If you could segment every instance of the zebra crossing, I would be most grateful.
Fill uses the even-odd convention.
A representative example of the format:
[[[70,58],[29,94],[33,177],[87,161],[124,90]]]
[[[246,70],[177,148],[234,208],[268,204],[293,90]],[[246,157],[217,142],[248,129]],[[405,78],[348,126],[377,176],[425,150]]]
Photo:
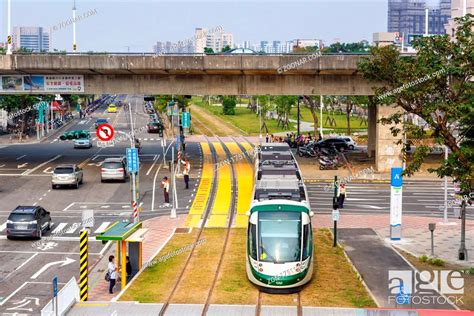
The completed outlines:
[[[154,137],[150,138],[140,138],[140,142],[161,142],[162,138],[156,137],[157,138]],[[54,139],[49,143],[55,143],[59,141],[60,141],[59,137],[58,137]],[[97,137],[93,137],[90,139],[94,142],[100,141]],[[1,144],[0,147],[1,148],[2,148]],[[5,147],[7,146],[2,146]]]
[[[354,181],[346,184],[346,198],[344,204],[344,208],[339,211],[342,213],[377,214],[390,213],[390,183],[363,183]],[[403,186],[403,191],[402,208],[404,213],[409,214],[423,216],[443,216],[444,208],[444,183],[439,181],[407,181]],[[312,209],[315,213],[332,213],[332,208],[333,190],[330,183],[311,183],[306,183],[310,202]],[[456,217],[459,209],[459,205],[455,203],[457,198],[453,185],[448,185],[448,217]],[[467,206],[467,218],[474,218],[474,206]]]
[[[44,234],[44,236],[59,237],[63,236],[68,237],[77,237],[82,226],[80,222],[59,222],[57,223],[53,222],[50,231]],[[91,235],[97,235],[105,231],[110,225],[114,223],[113,221],[105,221],[101,222],[95,222],[94,226],[91,230]],[[0,235],[6,235],[6,227],[7,223],[5,222],[0,225]]]

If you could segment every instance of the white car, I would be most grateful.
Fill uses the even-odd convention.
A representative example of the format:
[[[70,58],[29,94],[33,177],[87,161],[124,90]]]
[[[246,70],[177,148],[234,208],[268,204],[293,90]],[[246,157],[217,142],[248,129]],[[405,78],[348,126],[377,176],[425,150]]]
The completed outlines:
[[[347,144],[350,150],[356,149],[354,148],[358,145],[357,144],[350,136],[340,136],[337,138],[342,139],[347,143]]]
[[[92,148],[92,141],[90,137],[86,137],[88,138],[83,138],[74,140],[74,148]]]

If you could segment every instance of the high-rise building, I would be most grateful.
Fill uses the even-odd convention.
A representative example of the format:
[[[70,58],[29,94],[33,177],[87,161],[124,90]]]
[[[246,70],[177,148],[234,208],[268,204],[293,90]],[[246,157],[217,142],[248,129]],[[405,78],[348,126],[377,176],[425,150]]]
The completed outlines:
[[[52,44],[52,39],[49,31],[47,31],[42,27],[14,27],[13,30],[12,43],[13,41],[13,49],[17,49],[22,48],[30,50],[34,52],[49,52],[51,48]]]
[[[464,12],[463,4],[463,0],[452,0],[450,11],[451,11],[450,18],[446,24],[445,25],[445,29],[447,34],[454,36],[456,26],[455,23],[454,19],[463,16]],[[471,13],[469,14],[474,14],[474,0],[466,0],[466,14]]]
[[[208,33],[206,37],[206,42],[205,47],[210,48],[215,52],[221,52],[224,47],[229,46],[230,48],[234,48],[234,45],[233,34],[229,33],[225,33],[223,29],[220,29],[220,30],[212,32],[208,32]]]
[[[317,49],[321,48],[322,44],[322,40],[316,39],[296,39],[292,41],[293,43],[293,50],[297,48],[301,48],[316,47]]]
[[[438,6],[430,8],[426,5],[426,0],[389,0],[388,5],[388,32],[396,32],[406,34],[425,34],[425,18],[426,14],[425,9],[428,9],[428,34],[445,34],[444,26],[450,17],[451,0],[440,0]]]
[[[195,31],[195,46],[194,51],[197,53],[203,53],[206,46],[206,42],[208,30],[204,28],[196,28]]]

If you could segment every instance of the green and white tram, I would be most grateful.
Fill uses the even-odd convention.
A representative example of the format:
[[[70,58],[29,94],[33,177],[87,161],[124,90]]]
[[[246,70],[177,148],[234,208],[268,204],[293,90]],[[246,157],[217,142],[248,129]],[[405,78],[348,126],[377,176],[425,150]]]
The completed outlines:
[[[289,148],[283,149],[279,143],[277,149],[270,144],[263,144],[256,163],[255,187],[253,193],[253,200],[250,207],[247,246],[247,260],[246,267],[249,280],[264,290],[273,292],[278,291],[292,292],[297,291],[311,279],[313,270],[313,238],[311,220],[312,213],[310,207],[305,186],[297,164]]]

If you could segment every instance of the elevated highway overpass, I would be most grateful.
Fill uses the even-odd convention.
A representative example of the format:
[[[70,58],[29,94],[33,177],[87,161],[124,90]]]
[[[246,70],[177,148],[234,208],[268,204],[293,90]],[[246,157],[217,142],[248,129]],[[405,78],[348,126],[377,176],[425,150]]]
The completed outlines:
[[[0,56],[0,75],[9,77],[36,75],[78,75],[83,81],[80,93],[93,94],[111,93],[116,94],[221,95],[373,95],[374,84],[364,79],[357,69],[358,62],[363,58],[369,58],[368,55],[201,55],[191,55],[117,54],[16,54]],[[396,111],[392,107],[369,107],[369,155],[375,154],[376,170],[387,171],[393,166],[401,166],[400,153],[400,145],[396,145],[389,126],[383,126],[377,123],[378,119]],[[0,94],[43,94],[46,92],[25,89],[11,90],[4,87]]]
[[[357,63],[369,55],[203,55],[163,55],[141,54],[128,55],[110,54],[72,55],[50,54],[0,55],[0,74],[8,75],[57,74],[72,74],[84,76],[84,93],[90,94],[107,93],[123,94],[132,92],[142,94],[233,95],[373,95],[373,85],[364,80],[357,70]],[[33,91],[24,91],[24,93],[36,93]]]

